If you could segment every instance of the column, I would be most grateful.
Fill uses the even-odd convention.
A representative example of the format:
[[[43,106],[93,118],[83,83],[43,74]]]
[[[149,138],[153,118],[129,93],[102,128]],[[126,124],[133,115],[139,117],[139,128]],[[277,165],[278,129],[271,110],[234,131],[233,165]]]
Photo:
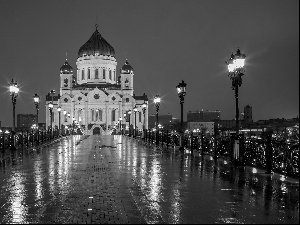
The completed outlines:
[[[89,119],[88,112],[88,101],[85,101],[85,109],[84,113],[85,119],[84,123],[85,125],[85,131],[89,130],[88,129],[88,117]]]
[[[109,112],[108,107],[108,101],[106,101],[105,104],[105,115],[106,113],[105,117],[106,127],[106,132],[108,129],[108,110]]]

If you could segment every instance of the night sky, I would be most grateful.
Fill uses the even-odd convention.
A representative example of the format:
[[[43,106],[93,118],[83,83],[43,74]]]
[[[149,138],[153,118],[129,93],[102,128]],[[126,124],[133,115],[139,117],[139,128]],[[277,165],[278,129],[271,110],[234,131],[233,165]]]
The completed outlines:
[[[239,90],[239,107],[241,113],[247,104],[253,107],[253,120],[276,118],[296,118],[299,114],[299,0],[232,0],[220,1],[183,0],[143,1],[139,0],[79,1],[70,0],[58,1],[28,1],[0,0],[0,98],[1,102],[0,119],[3,126],[12,126],[12,104],[8,89],[11,78],[16,79],[20,87],[20,92],[17,98],[16,114],[35,114],[36,110],[33,101],[33,96],[36,92],[42,99],[40,106],[39,122],[45,122],[45,97],[52,88],[59,92],[60,67],[64,64],[67,52],[68,61],[75,71],[78,50],[90,37],[95,30],[96,22],[101,35],[115,48],[117,63],[117,76],[127,57],[134,70],[134,89],[136,95],[148,94],[150,114],[155,112],[153,97],[158,93],[162,98],[159,114],[171,113],[175,117],[180,118],[180,104],[176,89],[176,85],[183,80],[187,83],[187,92],[184,105],[184,121],[189,110],[221,110],[221,119],[235,119],[235,99],[225,62],[238,47],[246,56],[245,66],[246,72],[243,78],[243,83]]]

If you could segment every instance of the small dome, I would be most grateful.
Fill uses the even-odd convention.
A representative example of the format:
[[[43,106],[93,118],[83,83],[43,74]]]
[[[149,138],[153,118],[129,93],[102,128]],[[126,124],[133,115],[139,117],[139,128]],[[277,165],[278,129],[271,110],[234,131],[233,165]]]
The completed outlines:
[[[73,69],[69,64],[67,60],[66,61],[62,67],[60,68],[60,72],[63,74],[68,74],[73,73]]]
[[[97,29],[97,25],[96,27],[96,30],[85,44],[81,46],[78,52],[78,57],[81,57],[85,55],[94,55],[98,53],[100,55],[110,56],[114,56],[115,54],[114,48],[103,38]]]
[[[133,69],[128,62],[126,58],[126,61],[124,65],[121,69],[121,73],[133,73]]]

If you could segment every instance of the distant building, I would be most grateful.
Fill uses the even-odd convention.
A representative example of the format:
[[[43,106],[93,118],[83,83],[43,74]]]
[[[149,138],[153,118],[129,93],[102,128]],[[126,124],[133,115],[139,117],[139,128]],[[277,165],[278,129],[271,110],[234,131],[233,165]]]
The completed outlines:
[[[244,108],[244,116],[243,121],[244,119],[243,124],[243,126],[247,127],[247,126],[252,124],[253,123],[252,112],[252,107],[248,105],[247,104]]]
[[[211,122],[216,120],[220,120],[221,118],[221,114],[220,110],[211,111],[207,110],[206,111],[200,110],[202,111],[197,110],[195,111],[189,111],[187,114],[187,122]]]
[[[205,133],[210,135],[214,135],[214,122],[187,122],[187,128],[190,132],[191,131],[199,129],[201,132],[201,130],[205,132]]]
[[[37,123],[37,115],[35,114],[18,114],[17,117],[17,127],[18,129],[22,129],[26,130],[31,128],[32,125]]]
[[[236,124],[236,120],[234,119],[232,120],[220,120],[218,121],[219,127],[219,128],[224,129],[230,129],[235,130]],[[244,121],[240,120],[239,121],[239,127],[243,126],[242,125],[242,122]]]
[[[170,113],[166,115],[158,115],[158,123],[165,127],[166,126],[167,126],[173,123],[173,118],[171,114]],[[148,124],[149,128],[154,128],[156,124],[156,114],[151,114],[153,115],[149,115],[148,120]]]

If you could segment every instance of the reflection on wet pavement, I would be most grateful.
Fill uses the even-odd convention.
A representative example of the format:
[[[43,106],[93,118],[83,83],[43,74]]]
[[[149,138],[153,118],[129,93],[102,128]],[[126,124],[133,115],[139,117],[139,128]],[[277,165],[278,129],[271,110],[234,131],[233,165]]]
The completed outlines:
[[[171,223],[299,223],[299,181],[276,174],[267,176],[263,171],[250,167],[234,167],[228,162],[224,160],[214,160],[209,156],[191,158],[190,154],[183,154],[171,148],[162,150],[123,136],[74,136],[64,138],[52,145],[37,149],[23,149],[12,153],[5,166],[0,166],[0,223],[7,223]]]

